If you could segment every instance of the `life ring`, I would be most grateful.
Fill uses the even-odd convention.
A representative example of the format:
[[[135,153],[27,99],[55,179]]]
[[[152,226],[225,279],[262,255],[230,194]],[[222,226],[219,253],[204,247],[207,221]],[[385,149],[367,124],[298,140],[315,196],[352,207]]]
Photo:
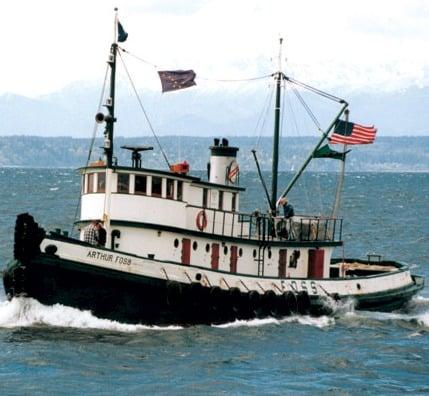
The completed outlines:
[[[196,225],[198,229],[198,230],[202,231],[206,228],[208,223],[207,218],[207,216],[205,210],[201,210],[197,215],[196,220]]]

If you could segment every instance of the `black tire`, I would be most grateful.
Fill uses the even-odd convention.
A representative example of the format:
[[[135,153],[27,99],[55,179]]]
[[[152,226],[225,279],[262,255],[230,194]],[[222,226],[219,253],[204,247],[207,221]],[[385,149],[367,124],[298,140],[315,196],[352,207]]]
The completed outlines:
[[[259,293],[255,290],[253,290],[249,292],[248,297],[248,306],[249,316],[252,317],[258,316],[259,313],[261,309],[261,297]]]
[[[275,292],[272,290],[267,290],[262,297],[262,312],[264,316],[268,316],[277,314],[276,313],[276,300],[277,298]]]
[[[310,298],[307,292],[303,291],[300,291],[297,295],[297,305],[299,314],[304,315],[308,314],[310,310],[311,304]]]
[[[298,303],[296,294],[291,291],[289,291],[284,293],[285,298],[289,313],[287,314],[297,314],[298,312]]]
[[[175,281],[168,281],[167,284],[167,305],[171,307],[177,308],[178,307],[182,304],[183,300],[183,290],[182,286],[179,282]]]

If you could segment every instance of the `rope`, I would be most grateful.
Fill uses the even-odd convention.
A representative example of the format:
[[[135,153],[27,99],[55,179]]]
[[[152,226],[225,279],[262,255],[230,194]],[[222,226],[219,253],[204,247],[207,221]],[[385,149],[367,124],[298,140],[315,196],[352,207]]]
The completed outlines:
[[[307,104],[297,89],[293,86],[290,87],[308,114],[319,131],[322,132],[322,130],[321,126],[316,117],[309,106]]]
[[[158,66],[135,55],[131,53],[127,50],[119,46],[117,47],[123,52],[146,64],[153,67],[154,68],[159,68]]]
[[[287,102],[288,102],[288,106],[291,114],[291,117],[296,134],[301,137],[300,130],[299,130],[296,118],[295,113],[292,106],[292,102],[289,97],[290,96],[289,91],[286,91],[286,95],[287,95],[289,99]],[[301,181],[303,185],[304,189],[305,201],[305,206],[310,209],[310,204],[309,191],[306,179],[302,177]]]
[[[270,73],[269,75],[267,75],[256,77],[241,79],[214,79],[202,77],[198,77],[198,79],[207,81],[222,82],[244,82],[251,81],[260,80],[268,78],[272,76]]]
[[[123,59],[120,52],[118,52],[120,58],[127,75],[135,94],[141,109],[145,117],[151,131],[157,143],[166,163],[167,163],[168,168],[170,168],[170,164],[167,157],[157,136],[155,132],[151,122],[144,107],[136,88],[134,83],[127,68]]]
[[[215,79],[203,77],[198,76],[198,79],[201,80],[217,82],[242,82],[260,80],[268,78],[272,76],[273,75],[269,74],[267,75],[259,76],[255,77],[240,79]],[[160,69],[161,67],[136,55],[125,49],[121,47],[118,47],[121,51],[146,64],[156,69]]]
[[[335,101],[339,103],[344,103],[344,100],[340,98],[328,93],[311,86],[296,80],[287,76],[284,76],[285,79],[290,82],[308,90],[314,93],[331,100]]]
[[[256,143],[255,148],[258,148],[262,134],[263,129],[264,129],[267,118],[267,116],[268,112],[271,107],[272,100],[274,93],[274,89],[270,89],[268,92],[265,102],[254,130],[254,134],[256,135],[259,125],[262,119],[262,122],[260,126],[258,137]]]
[[[85,167],[88,167],[92,153],[95,141],[96,134],[98,129],[98,123],[94,121],[94,123],[92,135],[89,148],[88,155]],[[99,101],[97,109],[98,113],[101,109],[106,87],[108,75],[109,65],[107,65],[106,68],[105,74]],[[70,233],[72,235],[76,221],[77,221],[78,212],[81,202],[81,195],[79,192],[79,196],[77,205],[75,211],[74,219]]]

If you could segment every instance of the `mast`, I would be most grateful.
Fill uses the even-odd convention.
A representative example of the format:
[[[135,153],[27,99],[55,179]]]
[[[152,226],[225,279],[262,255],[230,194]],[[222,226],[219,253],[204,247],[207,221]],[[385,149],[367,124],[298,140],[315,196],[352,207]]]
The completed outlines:
[[[113,145],[114,123],[116,120],[114,116],[115,102],[115,89],[116,67],[116,61],[118,45],[117,42],[117,32],[118,18],[117,13],[118,9],[116,7],[115,10],[114,40],[111,46],[109,58],[108,63],[111,69],[110,72],[110,87],[109,98],[107,98],[105,106],[108,110],[108,114],[104,118],[106,125],[104,135],[104,154],[106,159],[107,167],[111,168],[113,164]]]
[[[279,40],[279,71],[275,74],[276,84],[276,97],[275,110],[274,131],[273,148],[272,171],[272,177],[271,200],[270,204],[272,212],[275,214],[277,197],[278,167],[279,145],[280,121],[281,92],[281,83],[283,75],[281,65],[282,47],[282,43],[283,39],[281,37]]]

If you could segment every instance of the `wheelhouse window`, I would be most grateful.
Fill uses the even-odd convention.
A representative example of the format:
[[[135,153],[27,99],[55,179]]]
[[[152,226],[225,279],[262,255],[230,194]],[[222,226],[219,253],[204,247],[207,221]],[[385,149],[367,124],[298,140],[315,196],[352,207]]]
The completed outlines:
[[[102,193],[106,192],[105,191],[105,185],[106,177],[105,173],[97,173],[97,192]]]
[[[146,195],[147,187],[147,177],[143,175],[135,175],[135,194],[142,195]]]
[[[94,173],[90,173],[86,176],[88,176],[88,182],[87,189],[87,193],[94,193],[94,185],[95,175]]]
[[[236,199],[237,195],[236,193],[232,193],[231,211],[234,211],[232,212],[236,211]]]
[[[129,193],[129,183],[130,175],[128,174],[121,174],[121,172],[118,176],[117,192],[120,193]]]
[[[219,191],[218,210],[223,210],[223,199],[224,193],[223,191]]]
[[[170,179],[167,179],[166,182],[167,182],[166,186],[167,188],[166,195],[167,199],[174,199],[174,180]]]
[[[202,202],[202,206],[206,208],[208,207],[208,190],[207,188],[203,188],[203,195]]]
[[[159,197],[163,196],[162,195],[162,178],[160,177],[152,176],[152,196]]]
[[[182,201],[183,199],[183,182],[181,181],[177,181],[177,200],[178,200]]]

